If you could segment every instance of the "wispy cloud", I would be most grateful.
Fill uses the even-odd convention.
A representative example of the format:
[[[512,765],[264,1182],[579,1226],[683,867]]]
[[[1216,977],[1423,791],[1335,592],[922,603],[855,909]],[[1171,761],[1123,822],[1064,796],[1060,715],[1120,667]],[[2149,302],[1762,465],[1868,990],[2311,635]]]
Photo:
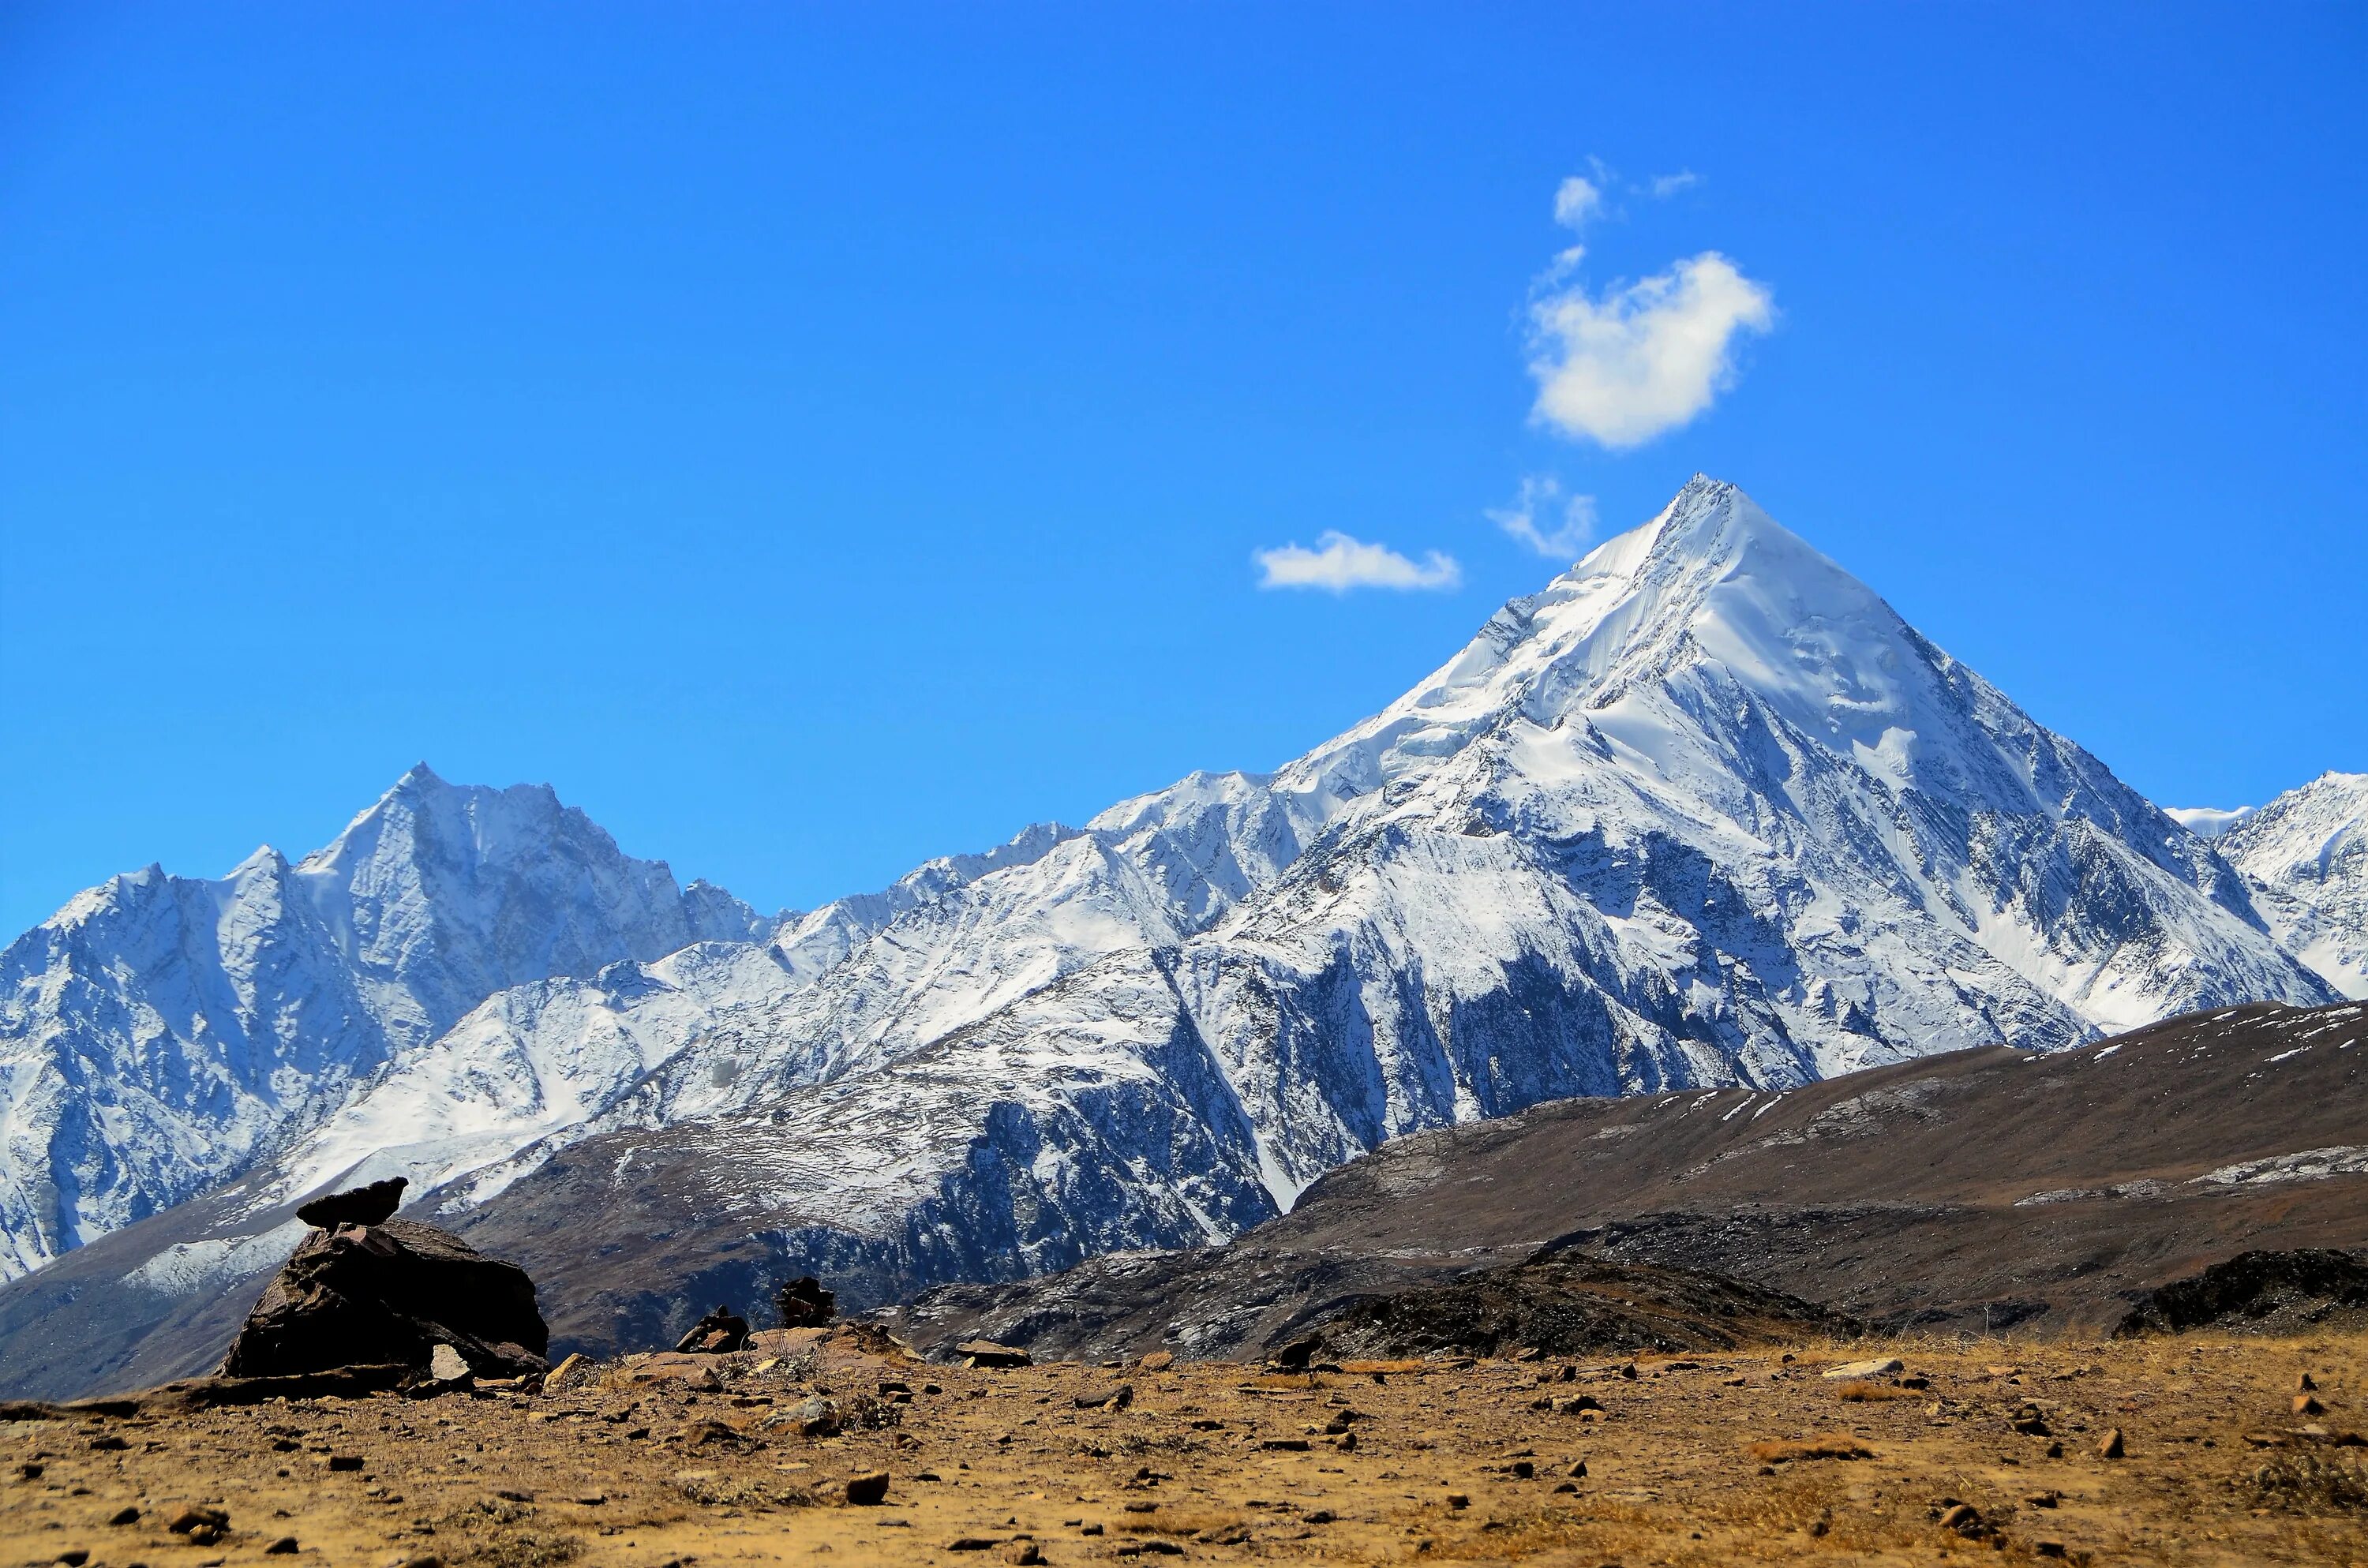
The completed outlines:
[[[1593,535],[1598,519],[1595,497],[1582,494],[1564,495],[1559,481],[1552,476],[1531,476],[1522,479],[1517,499],[1508,507],[1488,509],[1486,515],[1508,534],[1542,556],[1570,560],[1581,554]]]
[[[1586,223],[1601,210],[1604,199],[1602,187],[1580,176],[1572,176],[1565,178],[1557,188],[1554,208],[1555,222],[1577,232],[1583,230]]]
[[[1655,199],[1665,199],[1699,183],[1700,176],[1689,169],[1673,174],[1656,176],[1649,181],[1646,187]]]
[[[1453,559],[1433,550],[1418,564],[1383,544],[1363,542],[1334,529],[1322,533],[1314,551],[1294,543],[1254,553],[1263,572],[1260,588],[1315,588],[1339,594],[1362,586],[1404,590],[1445,590],[1461,584],[1461,568]]]
[[[1531,371],[1539,386],[1532,419],[1612,449],[1633,448],[1694,419],[1736,379],[1734,350],[1739,334],[1768,331],[1775,319],[1771,292],[1715,251],[1706,251],[1634,283],[1609,285],[1600,297],[1574,275],[1586,253],[1575,244],[1559,253],[1539,283],[1531,306]],[[1601,209],[1600,183],[1572,176],[1556,190],[1555,220],[1577,233]]]

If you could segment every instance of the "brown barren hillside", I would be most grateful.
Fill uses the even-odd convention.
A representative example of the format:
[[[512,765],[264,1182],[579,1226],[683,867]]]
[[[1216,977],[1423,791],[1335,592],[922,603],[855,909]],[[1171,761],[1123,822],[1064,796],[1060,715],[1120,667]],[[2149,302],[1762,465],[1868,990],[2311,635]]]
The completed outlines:
[[[2035,1056],[2000,1048],[1906,1062],[1776,1094],[1738,1089],[1556,1102],[1511,1118],[1411,1136],[1329,1174],[1289,1213],[1221,1249],[1102,1258],[1064,1274],[1005,1286],[947,1287],[889,1316],[897,1333],[921,1345],[984,1335],[1096,1358],[1163,1347],[1188,1355],[1235,1355],[1281,1344],[1349,1301],[1545,1255],[1694,1267],[1820,1304],[1879,1328],[2109,1334],[2147,1292],[2252,1250],[2368,1249],[2368,1003],[2312,1009],[2263,1006],[2188,1016],[2081,1050]]]

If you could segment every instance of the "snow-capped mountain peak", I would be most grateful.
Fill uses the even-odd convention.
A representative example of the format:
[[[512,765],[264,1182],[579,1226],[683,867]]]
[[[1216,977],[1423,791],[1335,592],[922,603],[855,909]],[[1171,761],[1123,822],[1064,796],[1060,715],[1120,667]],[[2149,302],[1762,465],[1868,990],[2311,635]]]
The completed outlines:
[[[217,881],[174,878],[154,865],[84,892],[0,956],[0,1276],[22,1271],[97,1234],[203,1191],[314,1126],[396,1057],[436,1040],[492,994],[559,975],[589,975],[620,960],[659,958],[702,937],[769,936],[770,924],[717,889],[685,894],[664,863],[626,858],[608,835],[544,786],[495,790],[446,783],[424,765],[412,769],[327,846],[294,862],[266,846]]]
[[[2219,848],[2257,885],[2258,900],[2274,930],[2292,950],[2331,984],[2351,997],[2368,997],[2368,773],[2328,772],[2233,823],[2220,836]]]
[[[2270,932],[2251,885],[2217,853],[1909,627],[1877,596],[1727,484],[1697,476],[1660,514],[1494,614],[1459,653],[1382,711],[1271,773],[1203,772],[1113,806],[1080,829],[1042,824],[985,854],[931,860],[890,888],[771,922],[704,883],[679,891],[662,863],[635,861],[545,789],[465,790],[416,768],[329,846],[296,863],[259,855],[222,883],[119,878],[8,949],[0,975],[0,1222],[19,1268],[239,1172],[238,1224],[349,1172],[411,1175],[422,1201],[470,1222],[556,1235],[631,1182],[682,1213],[680,1234],[763,1235],[784,1268],[831,1267],[880,1295],[943,1278],[1056,1267],[1099,1248],[1209,1241],[1270,1216],[1326,1169],[1395,1134],[1564,1096],[1736,1083],[1772,1088],[1904,1056],[2003,1041],[2044,1050],[2202,1006],[2333,996]],[[275,1089],[248,1063],[303,1051],[320,1069]]]

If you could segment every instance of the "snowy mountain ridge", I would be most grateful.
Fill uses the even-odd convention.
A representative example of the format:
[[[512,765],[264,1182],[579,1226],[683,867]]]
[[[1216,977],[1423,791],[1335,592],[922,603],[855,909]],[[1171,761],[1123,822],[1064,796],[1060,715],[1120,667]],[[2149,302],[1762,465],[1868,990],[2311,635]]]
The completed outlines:
[[[432,1045],[488,995],[557,973],[589,972],[620,960],[659,957],[698,940],[746,941],[769,933],[771,922],[702,882],[682,890],[664,864],[625,858],[606,833],[544,788],[454,788],[421,765],[325,846],[294,864],[267,846],[218,881],[169,877],[155,865],[90,889],[0,953],[0,1275],[16,1275],[97,1235],[199,1194],[316,1126],[390,1063]]]
[[[2253,882],[2256,902],[2281,942],[2329,983],[2352,998],[2368,998],[2368,773],[2328,772],[2234,822],[2219,838],[2221,852]]]
[[[782,1267],[827,1267],[880,1295],[948,1278],[1010,1278],[1113,1247],[1217,1241],[1282,1210],[1322,1172],[1395,1134],[1569,1096],[1734,1083],[1775,1089],[1881,1061],[2000,1040],[2042,1049],[2228,1001],[2333,999],[2282,942],[2256,881],[1906,625],[1883,601],[1726,485],[1697,478],[1657,517],[1496,614],[1460,654],[1383,711],[1270,775],[1197,774],[1071,828],[1036,826],[988,854],[931,862],[890,889],[776,921],[575,834],[490,831],[502,877],[431,875],[355,829],[298,867],[252,861],[222,884],[173,883],[176,901],[251,909],[238,924],[121,915],[124,879],[85,895],[7,950],[0,1010],[0,1212],[9,1271],[237,1176],[214,1242],[234,1248],[316,1187],[403,1171],[428,1208],[534,1242],[586,1202],[682,1201],[698,1233],[766,1234]],[[135,1113],[90,1086],[92,1062],[124,1063],[163,1085],[179,1061],[207,1092],[142,1089]],[[249,1037],[304,1064],[302,1089],[256,1070]],[[153,999],[176,985],[208,997],[174,1014]]]

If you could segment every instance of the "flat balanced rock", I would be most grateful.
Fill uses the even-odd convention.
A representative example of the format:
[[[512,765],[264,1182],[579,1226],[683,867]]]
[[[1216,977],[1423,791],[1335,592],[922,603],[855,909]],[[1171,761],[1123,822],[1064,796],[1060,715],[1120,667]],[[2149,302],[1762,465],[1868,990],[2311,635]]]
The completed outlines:
[[[392,1217],[399,1207],[408,1178],[396,1176],[348,1190],[318,1198],[298,1208],[297,1217],[310,1226],[331,1229],[348,1224],[373,1226]]]
[[[248,1316],[222,1367],[223,1374],[241,1377],[293,1375],[354,1366],[397,1364],[428,1369],[438,1345],[449,1346],[478,1376],[497,1377],[543,1371],[550,1333],[537,1308],[533,1282],[517,1265],[484,1257],[445,1231],[412,1221],[391,1220],[367,1226],[310,1232]]]

